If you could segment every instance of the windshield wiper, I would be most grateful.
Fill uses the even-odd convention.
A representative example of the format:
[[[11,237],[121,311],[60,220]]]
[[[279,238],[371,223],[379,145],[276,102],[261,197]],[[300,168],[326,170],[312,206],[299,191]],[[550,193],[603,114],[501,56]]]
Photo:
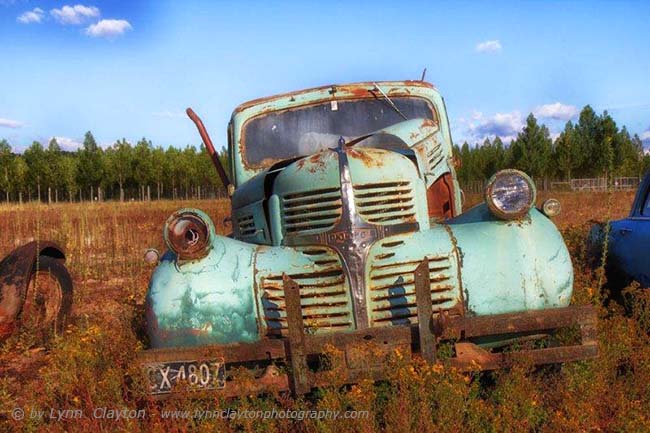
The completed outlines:
[[[376,84],[378,83],[373,82],[373,84],[378,91],[380,92],[383,97],[389,104],[404,120],[408,120],[408,119],[399,109],[383,90]]]

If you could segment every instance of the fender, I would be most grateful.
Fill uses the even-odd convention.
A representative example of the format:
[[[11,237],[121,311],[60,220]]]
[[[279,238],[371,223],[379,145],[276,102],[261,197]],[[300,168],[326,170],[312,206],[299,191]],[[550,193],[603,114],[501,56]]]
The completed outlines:
[[[7,337],[15,330],[16,320],[23,304],[33,268],[39,256],[48,256],[65,262],[65,255],[62,249],[55,243],[46,241],[33,241],[14,250],[0,262],[0,339]]]

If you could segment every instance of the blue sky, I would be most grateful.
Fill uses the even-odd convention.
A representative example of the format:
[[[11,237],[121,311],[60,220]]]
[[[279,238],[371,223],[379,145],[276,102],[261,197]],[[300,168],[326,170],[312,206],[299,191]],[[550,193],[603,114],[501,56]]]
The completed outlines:
[[[89,129],[104,147],[123,137],[133,142],[144,136],[161,146],[195,144],[201,141],[182,111],[191,105],[204,119],[216,143],[225,144],[227,123],[234,106],[249,99],[318,85],[371,80],[417,79],[426,66],[427,80],[437,85],[447,100],[454,139],[477,141],[496,133],[508,137],[515,135],[529,112],[534,112],[556,133],[587,103],[599,111],[608,109],[617,122],[650,141],[650,2],[438,2],[422,1],[314,2],[124,1],[64,1],[0,0],[0,138],[6,138],[18,149],[55,135],[66,148],[73,149]]]

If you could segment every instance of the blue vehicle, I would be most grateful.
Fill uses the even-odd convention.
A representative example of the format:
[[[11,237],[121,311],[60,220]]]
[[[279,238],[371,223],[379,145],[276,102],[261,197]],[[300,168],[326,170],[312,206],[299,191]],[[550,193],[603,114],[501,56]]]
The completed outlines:
[[[609,285],[613,288],[621,288],[630,284],[633,280],[637,281],[644,287],[650,287],[650,257],[647,253],[647,247],[650,243],[650,173],[648,173],[639,186],[629,216],[623,219],[611,222],[610,225],[607,246],[606,269]],[[588,244],[592,257],[598,260],[602,257],[606,228],[605,224],[597,224],[592,227],[589,235]]]

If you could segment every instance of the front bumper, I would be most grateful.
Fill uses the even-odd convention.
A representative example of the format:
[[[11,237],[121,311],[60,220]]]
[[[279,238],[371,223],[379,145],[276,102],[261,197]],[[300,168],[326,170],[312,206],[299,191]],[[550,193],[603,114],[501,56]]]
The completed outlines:
[[[196,360],[224,359],[228,376],[225,388],[217,391],[228,397],[289,390],[298,395],[331,383],[333,371],[314,367],[310,360],[324,354],[337,356],[335,376],[340,383],[354,383],[364,379],[380,380],[390,378],[391,371],[387,360],[396,350],[405,358],[420,356],[430,363],[440,363],[462,371],[489,370],[509,367],[516,363],[543,364],[561,363],[594,358],[598,356],[598,343],[596,337],[597,314],[593,306],[572,306],[561,308],[473,317],[462,316],[450,317],[444,314],[434,314],[429,293],[428,264],[425,259],[415,271],[418,325],[371,328],[352,332],[315,335],[305,333],[300,304],[299,285],[285,275],[284,284],[288,322],[288,337],[250,342],[187,348],[157,349],[143,351],[139,356],[140,365],[149,372],[167,363],[183,360]],[[532,348],[493,353],[476,344],[477,339],[489,337],[520,338],[526,339],[532,335],[548,334],[567,328],[579,330],[578,342],[556,347]],[[267,367],[262,375],[255,377],[248,375],[244,381],[229,374],[232,367],[251,365]],[[441,361],[437,355],[439,344],[446,341],[454,342],[455,355]],[[277,369],[276,364],[283,364],[289,368]],[[156,394],[156,399],[169,394]]]

